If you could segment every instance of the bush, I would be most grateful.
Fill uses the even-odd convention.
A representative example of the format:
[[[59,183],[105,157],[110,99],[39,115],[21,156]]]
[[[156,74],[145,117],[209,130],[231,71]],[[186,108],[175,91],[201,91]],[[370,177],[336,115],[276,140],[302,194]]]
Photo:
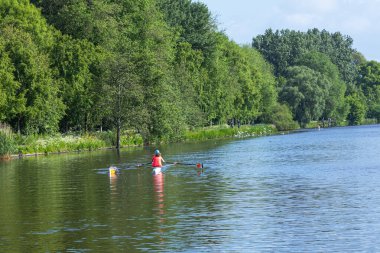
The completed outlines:
[[[277,130],[281,131],[290,130],[294,130],[299,128],[299,124],[295,121],[293,119],[292,114],[288,106],[284,104],[278,104],[271,108],[271,113],[267,117],[269,122],[275,125],[277,129]]]
[[[14,153],[16,150],[15,146],[16,147],[14,139],[14,136],[10,127],[6,125],[0,124],[0,157],[3,158],[9,158],[10,154]]]

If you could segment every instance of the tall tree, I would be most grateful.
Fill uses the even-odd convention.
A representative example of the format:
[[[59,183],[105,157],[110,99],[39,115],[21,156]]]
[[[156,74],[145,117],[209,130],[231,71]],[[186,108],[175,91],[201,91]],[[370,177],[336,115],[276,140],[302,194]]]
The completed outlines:
[[[216,37],[217,28],[216,23],[211,13],[206,5],[200,2],[193,2],[190,0],[157,0],[158,4],[165,17],[165,21],[179,33],[179,42],[188,42],[194,50],[199,50],[207,55],[214,51],[214,48],[217,42],[217,35]]]
[[[355,61],[356,51],[352,48],[353,40],[348,36],[344,36],[338,32],[334,33],[330,33],[325,30],[311,29],[306,32],[302,32],[289,30],[278,30],[274,32],[270,29],[267,29],[264,35],[260,35],[253,38],[252,46],[258,49],[270,63],[274,65],[275,69],[275,73],[278,77],[284,75],[288,66],[294,66],[296,61],[301,55],[311,51],[315,51],[326,54],[337,67],[340,73],[340,76],[345,83],[352,83],[357,75],[358,67],[358,62]]]
[[[341,79],[339,73],[338,67],[334,64],[333,64],[328,56],[322,53],[316,51],[312,51],[298,57],[300,58],[296,60],[296,65],[305,66],[321,74],[322,77],[326,80],[323,88],[326,95],[324,98],[325,100],[325,106],[322,115],[323,119],[333,118],[339,122],[343,121],[346,117],[348,112],[348,106],[345,100],[346,85]]]
[[[2,36],[0,36],[0,121],[5,122],[9,122],[13,118],[21,111],[25,110],[25,102],[23,97],[17,96],[17,92],[22,84],[16,81],[14,76],[15,68],[9,56],[4,47],[5,42]]]
[[[126,2],[124,4],[124,9],[127,14],[127,19],[133,24],[134,29],[130,31],[129,36],[132,40],[133,45],[136,45],[136,50],[133,56],[136,63],[136,67],[140,70],[140,78],[144,91],[144,104],[146,109],[149,113],[149,117],[145,119],[145,124],[141,125],[139,130],[143,133],[144,138],[146,142],[159,141],[165,141],[177,138],[182,135],[185,125],[185,119],[181,113],[179,100],[180,96],[170,83],[173,73],[172,64],[175,56],[173,48],[175,47],[174,38],[170,30],[162,18],[162,16],[153,0],[142,0],[137,3],[138,12],[131,11]]]
[[[288,104],[296,120],[303,126],[312,120],[316,120],[321,117],[325,108],[325,101],[326,101],[328,80],[319,73],[305,66],[298,66],[294,67],[289,67],[288,72],[288,77],[286,85],[282,89],[280,93],[281,102]]]
[[[368,107],[367,117],[371,118],[375,118],[380,120],[380,63],[375,61],[369,61],[361,65],[357,82],[364,95],[366,99],[366,103]]]
[[[357,93],[354,93],[349,95],[347,98],[348,103],[350,107],[348,116],[347,117],[348,121],[350,125],[360,125],[364,120],[366,114],[367,108],[365,103],[364,96],[361,91]]]
[[[9,108],[8,121],[15,129],[30,133],[53,132],[57,130],[59,121],[62,118],[64,106],[60,97],[58,84],[54,79],[49,56],[54,40],[54,32],[52,28],[48,26],[36,8],[27,1],[18,0],[20,1],[2,1],[0,4],[0,37],[2,37],[4,49],[8,58],[13,66],[13,78],[8,78],[8,80],[12,79],[18,84],[12,86],[17,87],[13,93],[17,102],[12,105],[13,108]]]
[[[138,79],[137,72],[133,64],[130,60],[129,55],[116,54],[116,55],[110,57],[104,62],[105,66],[104,84],[102,88],[103,99],[101,101],[102,108],[105,113],[104,115],[110,119],[117,132],[116,143],[116,147],[120,148],[121,131],[126,127],[135,128],[142,124],[141,119],[147,116],[145,109],[143,106],[144,96],[143,91]]]
[[[56,70],[55,77],[59,82],[63,100],[66,106],[65,115],[60,124],[63,131],[75,130],[80,131],[94,130],[94,128],[100,125],[101,115],[96,109],[96,105],[100,100],[98,90],[101,89],[99,80],[102,74],[100,70],[100,64],[103,58],[104,53],[102,49],[85,40],[72,39],[69,35],[58,36],[52,52],[52,64]]]

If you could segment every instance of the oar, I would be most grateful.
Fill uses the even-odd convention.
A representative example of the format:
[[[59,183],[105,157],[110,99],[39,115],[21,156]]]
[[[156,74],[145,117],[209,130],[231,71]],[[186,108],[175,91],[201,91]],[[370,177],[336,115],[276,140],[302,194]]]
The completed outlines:
[[[151,165],[153,163],[151,162],[148,163],[138,164],[135,166],[140,167],[147,165]]]
[[[187,165],[192,166],[196,166],[198,168],[203,168],[203,163],[197,163],[193,164],[195,163],[191,163],[175,162],[168,162],[166,163],[174,164]]]

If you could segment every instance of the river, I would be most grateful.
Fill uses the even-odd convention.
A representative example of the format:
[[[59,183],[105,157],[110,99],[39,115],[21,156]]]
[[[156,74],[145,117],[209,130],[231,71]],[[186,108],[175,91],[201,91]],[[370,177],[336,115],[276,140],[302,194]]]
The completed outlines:
[[[194,164],[202,162],[205,168],[199,169],[194,165],[174,165],[167,167],[164,174],[152,176],[150,166],[136,166],[150,161],[153,148],[123,149],[119,155],[112,150],[32,157],[0,162],[0,252],[380,252],[380,148],[380,125],[364,126],[301,131],[290,134],[253,138],[212,141],[194,144],[177,144],[159,147],[166,161],[178,161]],[[109,177],[107,168],[113,164],[121,170],[118,175]]]

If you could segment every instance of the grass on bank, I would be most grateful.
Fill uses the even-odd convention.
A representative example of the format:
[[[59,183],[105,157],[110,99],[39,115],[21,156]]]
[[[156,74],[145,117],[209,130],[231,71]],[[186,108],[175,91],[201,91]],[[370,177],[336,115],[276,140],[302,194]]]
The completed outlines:
[[[48,136],[34,135],[25,136],[13,133],[10,127],[0,123],[0,159],[7,159],[14,155],[43,154],[67,152],[77,151],[94,150],[102,148],[112,148],[116,146],[116,134],[111,131],[93,133],[80,135],[72,134]],[[183,142],[201,141],[215,139],[257,136],[269,135],[277,133],[278,129],[282,130],[280,126],[261,124],[255,125],[244,125],[239,128],[237,127],[232,128],[227,125],[220,125],[192,130],[187,131],[181,139]],[[134,146],[143,146],[143,139],[141,135],[133,131],[125,131],[121,137],[121,147]],[[308,124],[305,128],[317,128],[322,122],[314,121]],[[378,122],[373,119],[367,119],[362,123],[367,124],[375,124]],[[344,122],[341,126],[346,126],[348,122]]]
[[[16,151],[16,145],[14,139],[14,135],[10,127],[6,125],[0,124],[0,159],[6,159],[10,158],[10,155]]]
[[[232,128],[227,125],[206,128],[202,128],[197,130],[187,132],[184,137],[185,141],[200,141],[214,139],[218,139],[232,137],[241,137],[260,136],[273,134],[277,132],[277,128],[273,125],[260,124],[256,125],[244,125],[239,128],[237,127]]]
[[[328,122],[326,119],[324,127],[323,124],[321,121],[312,121],[308,123],[305,127],[306,128],[318,128],[318,126],[322,128],[323,127],[327,128],[328,127]],[[362,125],[372,125],[380,123],[375,119],[370,118],[366,118],[361,124]],[[337,122],[332,122],[331,125],[333,127],[342,127],[349,126],[349,122],[346,120],[342,122],[341,122],[338,124],[335,123]]]
[[[6,128],[0,128],[0,157],[8,158],[12,155],[25,155],[40,154],[59,153],[77,151],[89,151],[104,148],[111,148],[116,146],[115,139],[115,133],[111,131],[79,135],[72,134],[48,136],[34,135],[25,136],[12,133],[11,129],[8,127]],[[251,126],[247,125],[232,128],[226,125],[222,125],[198,129],[186,132],[182,139],[187,142],[192,141],[200,141],[212,139],[218,139],[234,137],[243,137],[269,135],[277,132],[275,126],[271,125],[255,125]],[[143,139],[140,134],[130,131],[126,131],[121,137],[121,147],[134,146],[143,146]]]
[[[111,148],[116,146],[115,139],[115,135],[112,131],[107,132],[95,133],[80,135],[71,134],[61,135],[59,134],[51,136],[31,135],[26,136],[24,135],[14,134],[9,126],[4,125],[0,125],[0,159],[8,159],[13,155],[47,154],[52,153],[57,153],[77,151],[89,151],[104,148]],[[121,137],[121,146],[142,146],[143,142],[141,135],[131,132],[126,131]]]

